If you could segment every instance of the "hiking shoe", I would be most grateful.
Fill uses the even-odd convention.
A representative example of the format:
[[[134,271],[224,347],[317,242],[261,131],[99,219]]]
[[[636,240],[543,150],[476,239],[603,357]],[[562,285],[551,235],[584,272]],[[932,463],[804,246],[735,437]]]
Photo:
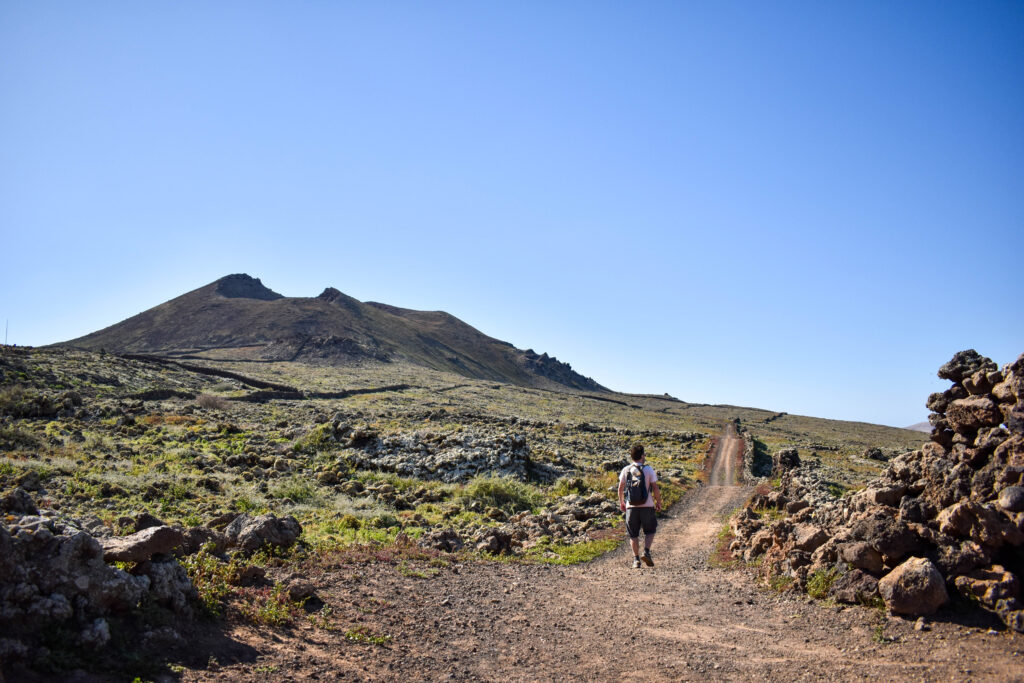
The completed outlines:
[[[649,567],[653,567],[654,563],[649,551],[646,551],[642,557],[643,562]]]
[[[635,569],[637,569],[641,568],[641,563],[639,559],[634,559],[632,567]]]

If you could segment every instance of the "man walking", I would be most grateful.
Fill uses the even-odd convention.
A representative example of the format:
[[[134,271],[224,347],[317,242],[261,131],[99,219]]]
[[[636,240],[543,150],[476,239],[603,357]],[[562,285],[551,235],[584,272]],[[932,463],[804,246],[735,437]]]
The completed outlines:
[[[620,509],[625,511],[625,517],[627,532],[634,557],[633,568],[641,568],[641,558],[639,550],[639,537],[641,528],[644,534],[644,547],[643,562],[648,566],[654,566],[650,551],[657,526],[656,512],[661,510],[662,502],[657,475],[653,468],[645,464],[644,447],[640,444],[634,444],[630,450],[631,463],[622,469],[619,479],[618,494]]]

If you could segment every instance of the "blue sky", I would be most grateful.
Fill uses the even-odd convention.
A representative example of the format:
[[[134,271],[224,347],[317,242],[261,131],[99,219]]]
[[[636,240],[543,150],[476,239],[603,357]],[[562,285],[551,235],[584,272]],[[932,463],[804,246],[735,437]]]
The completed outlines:
[[[1004,364],[1024,351],[1024,301],[1019,294],[1024,227],[1024,6],[1019,2],[652,2],[366,3],[344,2],[0,2],[0,317],[10,320],[10,342],[37,345],[69,339],[103,327],[227,274],[245,271],[286,296],[314,296],[330,285],[360,299],[452,313],[490,335],[555,355],[610,387],[625,391],[668,392],[687,401],[747,405],[788,412],[901,426],[925,419],[925,395],[944,386],[934,371],[956,351],[970,346]]]

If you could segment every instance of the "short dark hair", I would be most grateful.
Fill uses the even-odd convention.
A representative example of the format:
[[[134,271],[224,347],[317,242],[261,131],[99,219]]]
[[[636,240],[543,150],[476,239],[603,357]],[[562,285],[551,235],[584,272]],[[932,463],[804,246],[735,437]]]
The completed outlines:
[[[629,454],[633,461],[637,461],[641,460],[644,456],[644,447],[638,443],[633,445],[630,449]]]

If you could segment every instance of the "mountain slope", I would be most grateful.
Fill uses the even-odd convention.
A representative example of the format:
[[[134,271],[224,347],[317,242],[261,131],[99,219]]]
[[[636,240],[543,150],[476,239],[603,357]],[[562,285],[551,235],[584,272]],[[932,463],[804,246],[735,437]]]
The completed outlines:
[[[548,355],[517,349],[510,344],[490,337],[444,311],[413,311],[375,302],[363,303],[330,287],[316,297],[283,297],[247,274],[230,275],[111,326],[61,345],[93,350],[178,356],[185,355],[260,360],[281,360],[342,364],[361,360],[400,361],[480,379],[503,381],[525,386],[601,391],[605,388]]]

